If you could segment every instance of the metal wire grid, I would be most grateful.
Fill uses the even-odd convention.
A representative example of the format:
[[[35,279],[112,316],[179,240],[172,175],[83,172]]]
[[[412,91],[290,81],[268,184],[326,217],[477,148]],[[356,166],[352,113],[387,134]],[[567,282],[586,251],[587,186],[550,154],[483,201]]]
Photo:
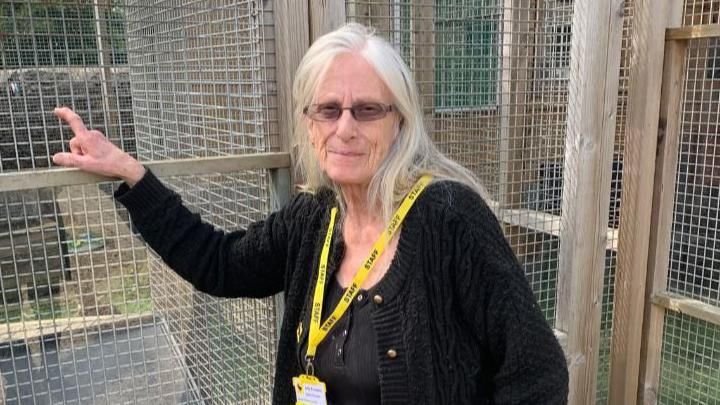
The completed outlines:
[[[192,402],[203,400],[268,401],[272,374],[275,315],[271,302],[218,301],[194,292],[160,265],[156,257],[147,260],[144,245],[134,236],[125,214],[117,214],[109,194],[113,184],[2,194],[0,256],[4,324],[0,346],[0,398],[10,403],[39,402],[87,403]],[[100,129],[126,150],[135,153],[136,128],[142,141],[140,158],[153,159],[267,151],[278,145],[273,98],[273,59],[266,49],[272,49],[271,8],[255,2],[203,2],[159,1],[152,5],[126,2],[66,2],[61,5],[13,0],[2,3],[1,79],[7,85],[0,94],[0,125],[0,169],[4,171],[48,167],[52,153],[67,147],[68,134],[50,114],[55,105],[71,105],[91,127]],[[237,175],[169,181],[211,222],[229,229],[246,224],[268,212],[266,172],[250,172]]]
[[[718,17],[720,14],[720,0],[684,0],[683,26],[697,25],[714,24],[718,23]]]
[[[666,405],[683,404],[715,404],[720,396],[720,333],[720,327],[679,313],[668,311],[665,316],[660,383],[659,402]]]
[[[126,59],[123,52],[121,12],[114,8],[95,6],[88,1],[65,2],[61,5],[27,0],[9,0],[0,5],[0,81],[4,85],[0,94],[0,172],[46,167],[51,166],[51,155],[66,148],[69,135],[61,129],[51,110],[58,105],[71,106],[85,117],[89,126],[103,131],[115,142],[123,146],[130,152],[134,151],[134,137],[127,67],[121,63]]]
[[[549,257],[540,261],[538,270],[528,273],[533,288],[541,306],[548,314],[548,320],[553,324],[555,317],[560,225],[560,207],[562,199],[565,133],[567,122],[567,105],[570,58],[571,29],[574,3],[566,1],[547,1],[542,3],[522,2],[518,6],[529,11],[515,13],[527,21],[528,37],[534,47],[520,47],[517,56],[521,62],[527,58],[530,70],[524,75],[517,71],[518,77],[513,77],[512,64],[510,74],[505,76],[510,80],[526,79],[528,84],[512,90],[518,93],[517,100],[510,98],[516,109],[510,108],[509,127],[518,126],[520,130],[510,131],[511,136],[508,151],[509,189],[521,193],[521,206],[529,211],[520,215],[529,226],[517,230],[517,239],[510,238],[527,270],[534,257]],[[535,234],[544,232],[543,238],[553,242],[533,247],[528,242],[536,238]],[[543,212],[549,215],[537,218],[533,216],[533,211]]]
[[[493,198],[491,202],[505,223],[508,238],[518,254],[542,308],[550,321],[554,322],[559,226],[559,209],[561,200],[564,138],[566,121],[567,81],[572,3],[567,1],[493,0],[459,0],[455,1],[346,1],[347,20],[371,25],[398,48],[412,69],[422,96],[427,124],[436,143],[444,152],[479,175]]]
[[[271,9],[255,1],[224,1],[162,2],[153,7],[138,6],[141,2],[129,4],[128,44],[136,128],[138,135],[138,156],[143,159],[186,158],[269,151],[277,148],[278,143],[275,106],[272,102],[273,72],[272,58],[266,54],[266,49],[272,49],[271,22]],[[236,403],[269,403],[273,376],[276,316],[273,301],[219,300],[191,290],[160,262],[157,257],[151,256],[150,262],[163,281],[153,284],[153,295],[158,311],[167,322],[171,335],[178,345],[202,400],[221,400]],[[208,221],[224,229],[236,229],[269,213],[268,174],[262,170],[230,176],[212,176],[172,179],[165,181],[182,195],[187,205]]]
[[[230,403],[266,403],[270,401],[274,368],[276,333],[276,314],[273,299],[255,300],[219,300],[193,290],[162,264],[158,258],[153,256],[150,261],[153,272],[152,297],[157,309],[167,322],[171,335],[177,343],[199,392],[199,398],[205,400],[221,399]],[[188,205],[205,219],[227,230],[242,228],[254,221],[261,219],[268,210],[267,177],[263,173],[253,171],[240,174],[177,178],[165,180],[181,194]]]
[[[718,233],[720,197],[720,146],[718,142],[718,124],[720,117],[720,44],[714,39],[691,41],[689,45],[685,93],[683,102],[677,183],[675,191],[674,216],[668,288],[672,291],[716,305],[720,305],[720,246]]]
[[[267,36],[271,10],[265,10],[260,2],[222,0],[208,1],[175,1],[156,2],[152,7],[141,1],[129,1],[127,8],[128,44],[139,155],[145,159],[187,158],[278,150],[274,103],[271,97],[273,67],[268,63],[273,61],[265,53],[272,38]]]
[[[682,101],[680,142],[674,204],[674,214],[667,290],[714,305],[720,305],[720,257],[718,242],[718,215],[720,177],[717,140],[720,117],[720,52],[717,38],[690,41],[687,57],[684,96]],[[714,403],[720,395],[719,388],[720,351],[718,327],[698,319],[668,311],[665,317],[661,370],[660,399],[665,404]],[[720,15],[720,2],[713,0],[686,0],[683,19],[685,25],[716,24]]]
[[[2,245],[6,254],[0,262],[0,289],[3,302],[0,331],[0,374],[4,387],[1,397],[8,403],[126,403],[179,398],[188,392],[184,370],[174,353],[161,319],[154,317],[145,249],[132,232],[128,217],[103,190],[109,184],[57,189],[42,189],[25,193],[21,199],[16,193],[2,193],[2,218],[5,229]],[[29,226],[30,222],[44,225],[36,227]]]
[[[11,241],[15,254],[0,261],[4,321],[0,333],[0,376],[5,384],[4,399],[7,403],[43,402],[52,403],[144,403],[155,401],[166,403],[189,403],[212,400],[246,403],[269,402],[276,336],[273,300],[218,300],[194,291],[157,260],[146,260],[143,243],[134,235],[127,215],[97,185],[56,190],[38,190],[29,202],[7,203],[4,223],[9,224]],[[268,196],[248,197],[248,191],[265,185],[258,173],[173,179],[169,180],[200,214],[227,229],[242,227],[262,216]],[[63,217],[63,225],[52,224],[52,232],[34,233],[26,222]],[[46,195],[55,213],[32,216],[27,213],[41,210],[38,196]],[[26,250],[32,250],[29,258],[19,257]],[[64,252],[53,257],[53,249]]]

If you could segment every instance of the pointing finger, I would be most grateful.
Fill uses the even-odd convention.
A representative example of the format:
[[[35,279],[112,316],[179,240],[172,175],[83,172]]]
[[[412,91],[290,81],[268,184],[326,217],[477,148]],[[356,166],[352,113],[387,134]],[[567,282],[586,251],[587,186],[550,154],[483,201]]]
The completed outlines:
[[[59,107],[54,110],[55,114],[63,121],[69,125],[71,129],[76,135],[88,131],[82,120],[80,116],[78,115],[72,110],[66,107]]]

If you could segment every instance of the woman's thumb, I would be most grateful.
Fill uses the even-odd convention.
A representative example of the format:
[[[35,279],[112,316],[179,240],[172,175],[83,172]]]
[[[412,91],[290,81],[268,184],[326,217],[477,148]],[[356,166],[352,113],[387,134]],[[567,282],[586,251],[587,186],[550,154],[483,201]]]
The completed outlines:
[[[78,167],[80,163],[80,156],[76,154],[72,153],[64,152],[60,152],[53,155],[53,162],[57,165],[67,167]]]

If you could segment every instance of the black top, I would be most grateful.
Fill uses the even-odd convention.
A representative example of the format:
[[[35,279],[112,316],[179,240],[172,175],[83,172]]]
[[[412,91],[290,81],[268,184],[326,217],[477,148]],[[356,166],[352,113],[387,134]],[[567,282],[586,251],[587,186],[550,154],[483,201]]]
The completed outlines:
[[[350,306],[318,347],[314,361],[315,375],[326,384],[328,405],[380,405],[379,379],[376,356],[377,348],[375,342],[376,338],[371,321],[372,305],[370,305],[373,289],[368,290],[360,290]],[[323,303],[323,322],[334,309],[345,291],[340,285],[335,277],[330,277]],[[298,350],[300,364],[305,365],[303,361],[307,348],[307,339],[303,339]]]
[[[563,404],[567,402],[568,374],[563,352],[537,304],[524,274],[506,240],[494,214],[480,196],[467,187],[454,182],[441,181],[430,184],[407,214],[393,262],[375,293],[383,298],[370,315],[374,331],[382,404]],[[182,277],[204,292],[223,297],[265,297],[282,291],[286,300],[276,358],[273,403],[285,405],[295,403],[291,378],[303,372],[297,361],[297,326],[306,315],[330,210],[337,200],[331,190],[319,190],[314,194],[300,193],[284,208],[242,231],[224,232],[204,223],[182,205],[179,196],[162,185],[150,171],[131,190],[123,184],[115,195],[126,206],[135,225],[149,245]],[[331,256],[342,257],[342,249],[334,249]]]

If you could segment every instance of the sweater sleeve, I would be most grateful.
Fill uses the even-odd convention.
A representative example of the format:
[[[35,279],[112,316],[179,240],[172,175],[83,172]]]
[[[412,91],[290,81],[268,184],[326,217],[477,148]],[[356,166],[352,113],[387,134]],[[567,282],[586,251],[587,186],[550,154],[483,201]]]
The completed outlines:
[[[199,290],[216,296],[227,297],[265,297],[279,292],[283,289],[291,221],[306,197],[297,197],[284,209],[268,216],[265,220],[253,223],[245,230],[224,232],[201,220],[200,216],[191,212],[182,203],[180,196],[162,184],[152,172],[148,171],[141,181],[131,188],[123,183],[115,193],[115,198],[127,208],[134,224],[150,247],[178,274]]]
[[[488,206],[481,199],[478,203],[480,220],[459,236],[467,253],[458,267],[458,289],[465,315],[474,327],[490,367],[488,378],[494,404],[566,404],[568,392],[568,374],[564,354],[554,334],[542,313],[521,267],[505,238],[497,220]]]

